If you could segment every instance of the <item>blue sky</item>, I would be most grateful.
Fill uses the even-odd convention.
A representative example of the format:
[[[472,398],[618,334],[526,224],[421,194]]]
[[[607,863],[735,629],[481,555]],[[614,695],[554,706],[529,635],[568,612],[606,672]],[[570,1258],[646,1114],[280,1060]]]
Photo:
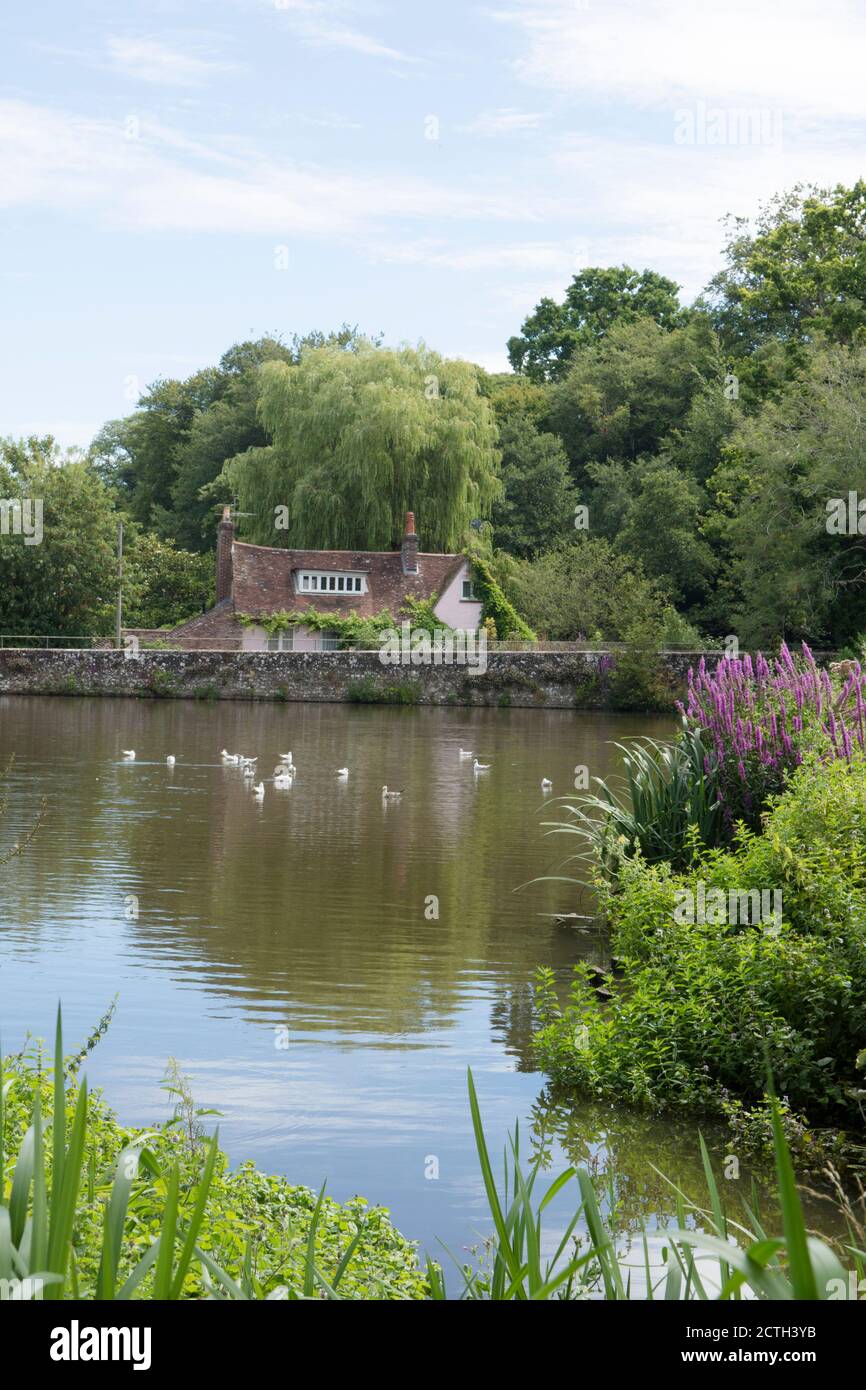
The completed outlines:
[[[3,86],[0,102],[0,302],[2,306],[0,434],[53,431],[64,444],[87,444],[102,422],[133,409],[135,393],[160,376],[186,376],[243,338],[354,323],[390,343],[418,341],[493,369],[506,367],[505,343],[543,293],[560,297],[572,273],[587,263],[648,265],[673,277],[690,300],[718,266],[724,213],[751,215],[770,194],[803,179],[828,184],[861,177],[866,100],[866,7],[854,0],[729,0],[723,7],[692,0],[437,0],[124,0],[79,0],[73,5],[49,2],[8,11],[2,22]]]

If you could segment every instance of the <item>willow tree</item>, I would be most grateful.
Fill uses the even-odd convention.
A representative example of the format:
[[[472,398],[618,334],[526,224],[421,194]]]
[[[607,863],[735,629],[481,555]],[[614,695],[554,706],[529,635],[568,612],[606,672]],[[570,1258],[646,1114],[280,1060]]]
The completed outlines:
[[[273,442],[270,446],[251,449],[228,460],[218,485],[236,494],[240,513],[250,513],[242,532],[257,543],[301,548],[388,549],[401,537],[406,510],[415,511],[423,550],[451,551],[460,547],[471,519],[487,516],[500,491],[495,421],[488,401],[480,394],[477,369],[468,363],[445,359],[424,347],[387,350],[361,340],[349,352],[329,345],[306,350],[296,366],[273,361],[262,366],[259,415]]]

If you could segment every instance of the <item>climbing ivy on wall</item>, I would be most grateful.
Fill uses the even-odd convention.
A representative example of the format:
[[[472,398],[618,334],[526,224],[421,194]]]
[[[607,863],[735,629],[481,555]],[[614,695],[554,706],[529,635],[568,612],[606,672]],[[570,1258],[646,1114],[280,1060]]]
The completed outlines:
[[[338,637],[341,646],[378,646],[382,632],[400,627],[402,621],[408,620],[412,629],[447,634],[453,630],[437,619],[434,610],[438,596],[434,595],[429,599],[419,600],[407,595],[400,610],[400,617],[396,618],[386,608],[375,616],[361,617],[354,610],[345,615],[322,612],[311,607],[297,612],[280,611],[265,615],[235,614],[244,626],[260,626],[271,638],[297,625]]]
[[[467,553],[467,558],[470,563],[474,589],[482,603],[484,620],[491,619],[495,625],[497,638],[502,639],[512,637],[530,640],[535,639],[535,634],[513,606],[494,577],[486,560],[477,553]]]

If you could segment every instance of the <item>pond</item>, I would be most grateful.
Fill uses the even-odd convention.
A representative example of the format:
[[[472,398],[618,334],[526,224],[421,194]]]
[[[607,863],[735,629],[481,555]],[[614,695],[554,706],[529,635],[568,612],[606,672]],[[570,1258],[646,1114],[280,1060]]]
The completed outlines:
[[[468,1112],[466,1074],[472,1066],[493,1153],[519,1117],[524,1151],[543,1141],[555,1173],[567,1158],[616,1171],[623,1214],[653,1221],[672,1212],[672,1195],[651,1165],[702,1196],[696,1127],[574,1102],[551,1091],[532,1059],[531,981],[537,965],[552,967],[564,989],[579,956],[604,964],[604,934],[575,932],[555,923],[557,911],[589,912],[592,904],[567,882],[531,880],[557,871],[568,847],[542,830],[581,765],[598,777],[617,770],[612,740],[672,732],[670,719],[574,712],[7,697],[0,700],[0,765],[14,753],[8,812],[0,832],[0,847],[9,845],[49,799],[46,822],[23,856],[3,868],[0,886],[0,1030],[6,1050],[20,1046],[27,1032],[51,1038],[56,1000],[62,1000],[68,1048],[86,1038],[117,994],[117,1014],[85,1067],[124,1123],[141,1125],[168,1118],[170,1101],[161,1086],[169,1057],[177,1058],[200,1105],[218,1109],[221,1141],[234,1161],[246,1159],[342,1199],[358,1193],[390,1208],[397,1227],[432,1253],[461,1253],[489,1229]],[[267,791],[258,804],[238,769],[221,762],[223,748],[258,756]],[[290,790],[278,791],[270,780],[279,754],[290,750],[298,772]],[[472,749],[491,770],[477,775],[459,748]],[[744,1160],[738,1189],[749,1201],[750,1165]],[[382,785],[404,789],[400,799],[382,803]],[[543,776],[554,782],[544,810]]]

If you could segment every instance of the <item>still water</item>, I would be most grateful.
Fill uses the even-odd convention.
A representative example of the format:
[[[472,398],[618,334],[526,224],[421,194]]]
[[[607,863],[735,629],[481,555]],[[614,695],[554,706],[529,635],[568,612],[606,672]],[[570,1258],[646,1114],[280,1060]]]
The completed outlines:
[[[432,1253],[462,1252],[489,1230],[467,1107],[466,1072],[471,1065],[494,1153],[519,1117],[526,1150],[543,1141],[555,1172],[566,1159],[616,1171],[623,1213],[652,1219],[671,1210],[671,1198],[650,1164],[701,1193],[694,1129],[554,1096],[532,1059],[531,980],[537,965],[551,966],[564,987],[579,955],[604,964],[605,938],[557,926],[553,913],[592,907],[567,883],[530,881],[558,870],[568,845],[545,836],[542,776],[553,779],[553,798],[571,790],[577,764],[602,777],[617,769],[612,739],[671,732],[668,720],[559,711],[440,709],[7,697],[0,699],[0,767],[14,753],[8,812],[0,830],[0,850],[26,829],[47,797],[47,821],[24,855],[0,871],[0,1025],[4,1047],[19,1047],[27,1032],[51,1038],[57,999],[63,1002],[67,1048],[80,1045],[117,994],[117,1015],[85,1067],[124,1123],[141,1125],[167,1118],[170,1106],[160,1085],[170,1056],[187,1072],[198,1104],[220,1110],[220,1139],[234,1161],[245,1158],[342,1199],[358,1193],[389,1208],[398,1227]],[[221,764],[221,749],[258,756],[267,794],[257,804],[238,769]],[[275,790],[270,779],[279,754],[290,749],[298,772],[290,791]],[[492,767],[476,776],[461,746]],[[383,805],[382,785],[403,789],[402,799]]]

